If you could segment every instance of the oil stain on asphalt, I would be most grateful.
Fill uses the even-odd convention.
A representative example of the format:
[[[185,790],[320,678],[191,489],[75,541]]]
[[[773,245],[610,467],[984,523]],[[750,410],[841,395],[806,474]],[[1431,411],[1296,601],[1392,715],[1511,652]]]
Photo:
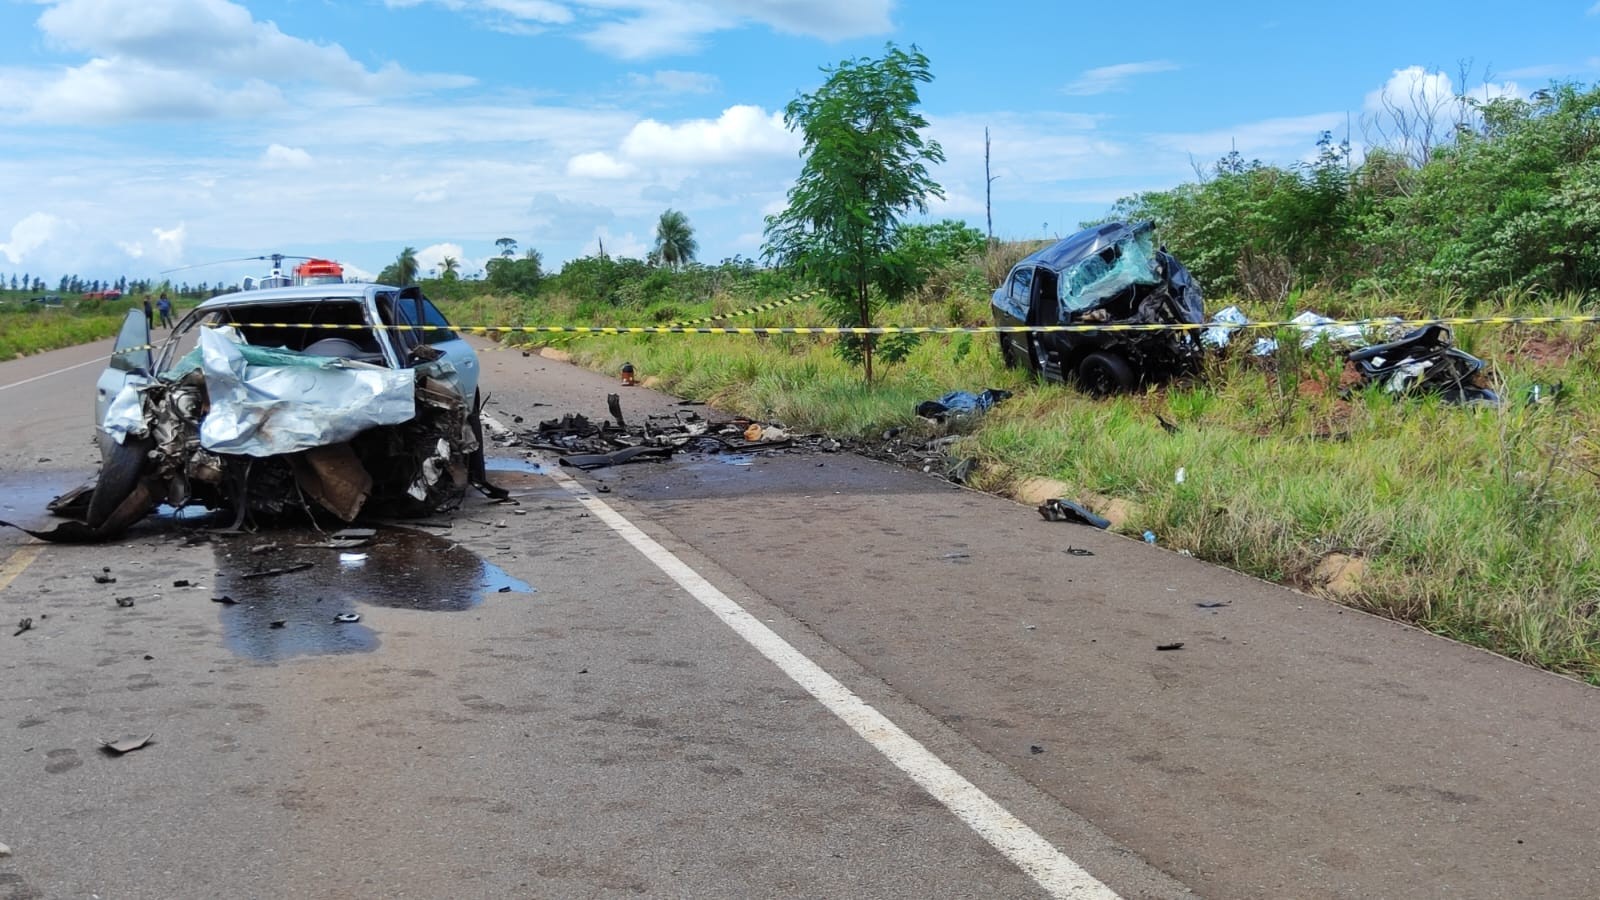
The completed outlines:
[[[379,633],[362,622],[347,620],[369,606],[421,611],[458,612],[477,606],[489,594],[534,593],[536,589],[449,540],[414,530],[383,528],[363,546],[341,550],[312,546],[320,540],[314,532],[284,532],[218,541],[215,550],[216,574],[212,592],[219,602],[225,644],[238,655],[261,661],[278,661],[291,657],[373,651],[380,645]],[[251,551],[274,543],[265,553]]]

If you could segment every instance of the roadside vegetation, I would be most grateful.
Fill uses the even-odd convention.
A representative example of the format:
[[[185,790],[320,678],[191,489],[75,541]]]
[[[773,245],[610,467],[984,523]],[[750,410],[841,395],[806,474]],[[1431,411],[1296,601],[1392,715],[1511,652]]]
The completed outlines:
[[[114,337],[120,329],[128,310],[140,307],[144,295],[111,300],[86,300],[79,298],[62,298],[59,305],[29,302],[47,294],[16,291],[0,291],[0,359],[8,359]],[[180,298],[175,301],[175,316],[198,302],[198,298]]]
[[[1489,362],[1501,407],[1466,407],[1359,386],[1341,352],[1324,345],[1301,349],[1298,332],[1281,334],[1276,356],[1250,355],[1256,332],[1242,334],[1195,378],[1101,401],[1003,367],[993,336],[926,337],[868,383],[836,339],[805,336],[506,336],[505,342],[559,347],[585,366],[612,373],[629,361],[648,382],[742,415],[869,441],[894,428],[930,437],[959,432],[952,454],[977,460],[973,486],[1011,495],[1054,489],[1109,514],[1121,534],[1155,533],[1159,545],[1261,577],[1306,589],[1525,661],[1600,683],[1600,355],[1594,324],[1466,326],[1454,329],[1457,345]],[[1124,199],[1107,218],[1155,218],[1162,241],[1202,279],[1209,313],[1235,303],[1254,321],[1282,321],[1307,308],[1334,318],[1593,314],[1600,247],[1600,91],[1559,84],[1526,100],[1456,98],[1429,113],[1451,121],[1426,133],[1400,132],[1359,160],[1325,134],[1315,162],[1283,168],[1227,156],[1190,185]],[[656,324],[727,314],[822,284],[740,260],[670,268],[598,256],[574,261],[524,293],[495,290],[480,282],[440,285],[453,319],[465,323],[619,325]],[[1043,241],[990,242],[962,223],[897,224],[882,258],[917,261],[901,286],[872,288],[874,321],[910,325],[990,325],[988,295],[1016,261]],[[936,426],[914,416],[915,404],[953,390],[1011,389],[1017,395],[976,421]],[[744,317],[726,324],[787,325],[840,321],[826,299]]]

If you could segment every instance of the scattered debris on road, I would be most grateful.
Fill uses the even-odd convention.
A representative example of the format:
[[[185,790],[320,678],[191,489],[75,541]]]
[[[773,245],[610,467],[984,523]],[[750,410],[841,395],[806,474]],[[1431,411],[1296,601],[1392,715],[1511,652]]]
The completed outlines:
[[[224,594],[223,596],[211,598],[211,602],[227,606],[228,605],[234,605],[239,602],[232,597]]]
[[[187,579],[178,579],[173,582],[173,587],[178,588],[183,588],[192,586],[190,581]]]
[[[130,608],[135,606],[135,598],[131,596],[115,598],[115,603],[118,608]]]
[[[99,584],[113,584],[117,582],[117,579],[107,574],[96,574],[92,576],[94,583]]]
[[[120,756],[143,748],[149,745],[153,739],[154,733],[142,737],[128,738],[116,741],[101,741],[101,747],[109,756]]]
[[[31,617],[23,617],[19,622],[14,636],[19,636],[33,628],[33,621]]]
[[[1162,644],[1158,644],[1155,649],[1158,651],[1174,651],[1181,650],[1184,646],[1184,642],[1178,641],[1180,642],[1174,642]]]
[[[334,622],[340,624],[346,624],[359,623],[361,620],[361,615],[358,613],[342,613],[334,617]]]
[[[1071,522],[1103,529],[1109,528],[1111,524],[1109,520],[1094,513],[1082,504],[1058,498],[1047,500],[1037,509],[1045,520],[1055,522]]]
[[[1069,545],[1064,552],[1071,556],[1087,557],[1096,555],[1093,552],[1085,548],[1080,548]]]
[[[1231,601],[1215,601],[1213,602],[1196,602],[1195,606],[1202,609],[1216,609],[1230,607]]]

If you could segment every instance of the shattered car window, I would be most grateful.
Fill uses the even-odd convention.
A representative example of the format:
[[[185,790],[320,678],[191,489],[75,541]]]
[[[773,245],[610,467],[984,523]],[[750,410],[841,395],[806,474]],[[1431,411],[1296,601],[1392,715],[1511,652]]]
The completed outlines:
[[[1153,231],[1148,228],[1135,230],[1128,238],[1089,256],[1064,272],[1059,282],[1059,294],[1063,320],[1073,313],[1089,309],[1137,285],[1154,285],[1161,282],[1161,274],[1154,245]]]
[[[278,348],[324,356],[341,357],[382,364],[384,360],[381,346],[361,303],[355,300],[330,298],[312,301],[277,304],[256,304],[225,308],[218,324],[233,325],[248,344],[258,347]],[[307,324],[340,328],[305,328]],[[367,326],[359,329],[346,326]]]

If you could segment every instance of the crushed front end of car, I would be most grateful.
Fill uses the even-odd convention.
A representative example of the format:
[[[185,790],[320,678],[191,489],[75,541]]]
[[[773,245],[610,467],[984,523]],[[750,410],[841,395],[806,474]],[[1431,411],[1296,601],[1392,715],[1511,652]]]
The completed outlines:
[[[1002,350],[1009,365],[1026,358],[1031,369],[1052,380],[1074,380],[1096,395],[1128,390],[1145,381],[1165,379],[1194,371],[1205,353],[1198,329],[1120,329],[1116,326],[1198,326],[1206,323],[1200,287],[1179,260],[1156,244],[1153,222],[1131,224],[1111,223],[1084,230],[1022,259],[991,299],[997,325],[1005,326],[1095,325],[1104,329],[1077,331],[1044,331],[1003,336]]]
[[[416,516],[460,505],[469,486],[469,460],[479,448],[471,400],[460,393],[442,360],[397,370],[356,360],[250,346],[229,326],[203,329],[196,349],[158,377],[129,381],[113,399],[100,429],[103,463],[96,481],[56,499],[50,511],[70,521],[36,536],[59,541],[93,541],[111,538],[164,504],[177,508],[197,506],[234,513],[233,527],[291,516],[352,522],[360,515]]]

